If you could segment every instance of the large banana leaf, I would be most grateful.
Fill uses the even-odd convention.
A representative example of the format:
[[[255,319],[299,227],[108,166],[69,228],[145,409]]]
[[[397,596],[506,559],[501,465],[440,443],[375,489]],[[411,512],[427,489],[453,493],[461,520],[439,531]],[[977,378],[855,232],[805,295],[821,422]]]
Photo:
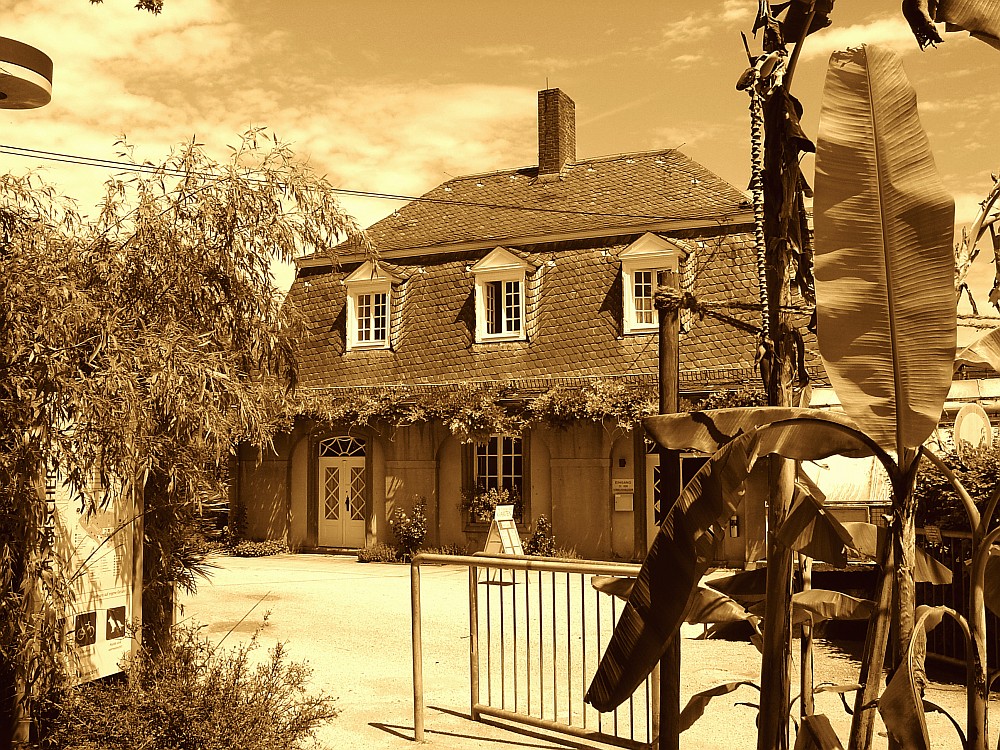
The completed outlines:
[[[856,598],[838,591],[822,589],[809,589],[792,594],[792,625],[798,625],[809,622],[818,623],[830,620],[864,620],[870,617],[874,604],[871,600]],[[763,617],[765,602],[759,602],[748,610],[750,614]],[[764,621],[762,626],[766,629],[768,622]]]
[[[797,484],[792,506],[786,518],[776,533],[776,539],[787,547],[802,553],[814,559],[829,563],[841,568],[847,565],[847,549],[850,545],[851,537],[843,527],[823,506],[822,494],[814,485],[808,492]]]
[[[773,454],[797,460],[819,460],[834,454],[877,455],[884,461],[892,462],[867,436],[822,414],[818,417],[800,418],[765,425],[733,439],[711,457],[690,481],[666,516],[643,563],[641,570],[586,696],[586,700],[600,711],[609,711],[626,699],[649,673],[660,658],[682,622],[689,597],[710,564],[715,540],[711,530],[732,513],[739,498],[738,491],[759,457]]]
[[[946,31],[962,30],[969,31],[973,36],[986,42],[992,46],[1000,48],[1000,0],[938,0],[935,4],[934,19],[939,22],[947,22]]]
[[[962,364],[985,365],[992,367],[995,371],[1000,372],[1000,328],[993,330],[982,336],[959,352],[956,356],[955,363],[956,367]]]
[[[905,750],[930,750],[930,745],[925,716],[925,704],[917,680],[917,675],[923,673],[927,633],[939,624],[946,614],[960,620],[954,611],[946,607],[919,606],[916,611],[913,632],[903,662],[897,669],[878,702],[878,709],[887,728]],[[931,708],[947,713],[933,704]]]
[[[737,437],[764,425],[800,417],[809,417],[837,423],[856,430],[858,426],[846,415],[823,410],[791,407],[734,408],[649,416],[642,421],[647,434],[659,445],[672,450],[690,450],[712,454]],[[867,449],[858,449],[865,451],[861,455],[872,455]]]
[[[994,614],[1000,616],[1000,551],[993,547],[986,563],[984,582],[984,603]]]
[[[878,552],[882,545],[888,543],[889,530],[884,527],[862,522],[844,522],[843,526],[851,538],[850,547],[866,558],[873,560],[879,559]],[[923,548],[915,547],[914,580],[918,583],[929,583],[935,585],[951,585],[953,576],[952,571],[930,555]]]
[[[685,623],[694,624],[728,624],[739,622],[760,620],[757,616],[751,613],[740,603],[720,592],[704,587],[699,587],[690,595],[684,616]],[[627,601],[637,579],[630,577],[602,576],[594,576],[591,580],[592,587],[596,590]]]
[[[917,115],[916,98],[897,55],[889,49],[866,45],[832,55],[826,80],[817,147],[815,187],[815,269],[819,347],[826,370],[846,412],[885,449],[897,452],[920,446],[937,425],[951,380],[956,338],[953,237],[954,202],[943,186]]]
[[[737,681],[718,685],[693,695],[681,713],[679,719],[679,731],[683,732],[692,726],[704,713],[705,709],[713,698],[729,694],[744,686],[752,687],[759,691],[759,686],[750,681]]]

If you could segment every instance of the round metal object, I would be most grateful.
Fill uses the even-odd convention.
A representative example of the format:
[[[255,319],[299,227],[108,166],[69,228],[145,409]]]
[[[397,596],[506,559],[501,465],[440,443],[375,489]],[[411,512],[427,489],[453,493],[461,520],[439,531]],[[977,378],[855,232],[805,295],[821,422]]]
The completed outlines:
[[[0,109],[29,109],[43,106],[51,100],[53,65],[52,61],[46,54],[31,46],[12,39],[0,37]]]
[[[956,417],[954,432],[954,441],[957,453],[963,461],[968,457],[983,449],[991,447],[993,443],[993,435],[992,426],[988,416],[983,408],[978,404],[967,404],[961,408]]]

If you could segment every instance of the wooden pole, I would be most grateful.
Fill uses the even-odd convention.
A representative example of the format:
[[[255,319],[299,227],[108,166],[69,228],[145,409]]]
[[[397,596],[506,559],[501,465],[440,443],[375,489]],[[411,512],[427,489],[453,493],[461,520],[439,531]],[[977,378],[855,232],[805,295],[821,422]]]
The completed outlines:
[[[670,272],[664,290],[657,294],[659,375],[659,413],[676,413],[679,403],[679,299],[676,295],[676,275]],[[679,750],[681,640],[679,630],[672,635],[666,651],[660,661],[659,734],[657,742],[657,750]],[[661,447],[659,451],[659,481],[661,510],[664,514],[678,498],[681,484],[679,453]],[[653,498],[647,498],[647,502],[652,502]]]

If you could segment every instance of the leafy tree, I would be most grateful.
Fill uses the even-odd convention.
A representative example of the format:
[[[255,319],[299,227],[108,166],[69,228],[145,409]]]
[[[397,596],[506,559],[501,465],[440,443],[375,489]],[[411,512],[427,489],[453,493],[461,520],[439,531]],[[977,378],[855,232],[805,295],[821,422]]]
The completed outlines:
[[[147,11],[154,14],[159,14],[163,8],[164,0],[138,0],[135,6],[136,9]],[[102,4],[104,0],[90,0],[91,4]]]
[[[295,342],[302,329],[274,286],[269,264],[276,257],[288,260],[303,250],[328,251],[348,236],[360,250],[368,247],[361,233],[336,205],[330,184],[297,161],[290,149],[256,129],[245,134],[224,164],[211,160],[197,142],[182,144],[161,165],[146,164],[140,177],[109,180],[97,219],[86,223],[65,201],[30,179],[0,178],[0,251],[6,283],[0,291],[0,657],[0,749],[10,743],[19,695],[41,692],[58,677],[60,623],[69,595],[64,568],[46,531],[46,506],[37,489],[45,465],[57,464],[71,485],[83,494],[92,472],[139,503],[144,538],[143,641],[152,652],[167,642],[174,585],[193,588],[203,555],[191,535],[202,501],[225,492],[225,469],[233,446],[241,441],[263,446],[270,440],[276,406],[296,381]],[[83,495],[91,510],[109,499]]]

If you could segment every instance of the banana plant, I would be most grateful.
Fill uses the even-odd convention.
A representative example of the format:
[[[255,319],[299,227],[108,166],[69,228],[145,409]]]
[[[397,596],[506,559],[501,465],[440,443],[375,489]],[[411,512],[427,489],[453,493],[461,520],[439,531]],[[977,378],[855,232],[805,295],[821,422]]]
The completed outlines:
[[[908,644],[913,628],[914,509],[911,490],[923,442],[937,425],[951,380],[956,334],[952,232],[954,203],[942,186],[916,113],[916,100],[896,54],[869,46],[833,55],[828,73],[817,150],[815,213],[816,254],[815,271],[820,354],[847,415],[789,407],[652,416],[643,425],[659,444],[670,449],[695,449],[712,455],[664,518],[586,696],[602,712],[619,704],[641,683],[678,632],[687,600],[710,564],[716,531],[738,504],[741,489],[759,458],[772,455],[799,461],[824,459],[832,455],[875,456],[886,470],[893,489],[893,551],[899,566],[894,581],[900,600],[899,634]],[[884,629],[889,607],[879,607],[872,623]],[[870,674],[880,675],[882,654],[871,655],[878,665]],[[874,677],[865,688],[878,690]]]
[[[763,646],[761,635],[762,608],[758,606],[748,610],[736,600],[707,586],[701,585],[694,590],[687,601],[683,617],[688,624],[715,625],[747,622],[753,630],[752,643],[761,651]],[[859,599],[834,591],[814,589],[796,593],[792,598],[792,626],[813,625],[832,620],[851,620],[868,619],[873,605],[872,601]],[[680,715],[679,729],[681,733],[691,727],[702,715],[713,698],[729,694],[744,686],[761,689],[755,682],[746,680],[721,684],[692,695]],[[628,601],[636,579],[630,577],[594,576],[591,583],[596,590]],[[819,686],[805,685],[802,690],[814,693],[834,691],[842,694],[859,689],[858,684],[836,685],[825,683]],[[794,706],[798,696],[789,704]],[[757,704],[746,704],[758,708]]]

